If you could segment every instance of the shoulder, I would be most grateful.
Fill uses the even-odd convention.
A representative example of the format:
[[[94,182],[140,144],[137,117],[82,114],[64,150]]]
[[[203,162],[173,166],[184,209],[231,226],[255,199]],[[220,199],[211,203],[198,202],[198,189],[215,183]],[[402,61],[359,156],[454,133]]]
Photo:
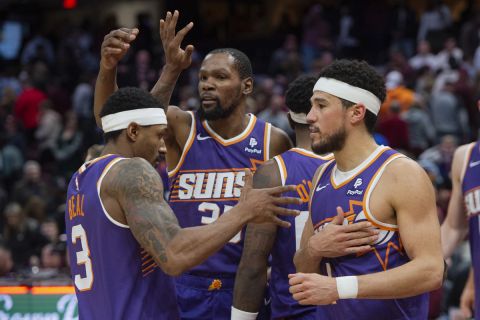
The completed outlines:
[[[190,124],[192,118],[192,114],[190,112],[186,111],[183,110],[176,106],[169,106],[167,110],[167,120],[169,123],[171,122],[175,124],[181,123],[185,123]]]
[[[266,188],[270,187],[281,186],[282,182],[280,174],[280,169],[275,159],[270,159],[261,165],[256,171],[253,178],[253,182],[254,188]]]
[[[153,189],[163,190],[163,185],[158,174],[151,164],[147,161],[145,159],[136,157],[137,158],[131,158],[123,159],[115,164],[106,175],[102,184],[102,188],[111,195],[119,195],[119,193],[125,196],[132,195],[136,189],[146,187]]]
[[[453,158],[451,171],[453,180],[459,179],[465,166],[472,149],[475,145],[475,142],[471,142],[473,143],[466,144],[459,147],[455,150]]]
[[[272,125],[271,127],[270,144],[270,155],[273,156],[280,154],[288,150],[292,147],[292,143],[288,135],[282,130]]]
[[[414,160],[405,156],[402,156],[397,158],[392,161],[386,166],[384,174],[385,178],[390,179],[394,181],[405,180],[410,180],[419,178],[427,177],[425,170]]]

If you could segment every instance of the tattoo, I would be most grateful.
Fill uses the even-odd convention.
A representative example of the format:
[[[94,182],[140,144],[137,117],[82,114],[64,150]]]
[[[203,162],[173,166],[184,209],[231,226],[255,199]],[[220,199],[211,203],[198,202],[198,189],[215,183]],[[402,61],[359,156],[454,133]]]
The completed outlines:
[[[143,248],[153,256],[157,262],[164,264],[168,262],[166,250],[168,244],[173,237],[177,234],[180,229],[178,222],[171,209],[163,198],[163,187],[160,178],[158,174],[149,163],[142,159],[129,159],[121,161],[112,168],[112,175],[110,180],[109,188],[113,193],[122,206],[129,226],[134,236]]]

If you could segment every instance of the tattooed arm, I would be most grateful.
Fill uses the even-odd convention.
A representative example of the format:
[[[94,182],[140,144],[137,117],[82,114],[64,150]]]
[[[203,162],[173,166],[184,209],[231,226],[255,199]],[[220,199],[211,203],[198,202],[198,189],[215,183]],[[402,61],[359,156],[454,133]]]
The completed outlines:
[[[285,222],[279,219],[275,214],[298,215],[297,211],[287,209],[275,206],[291,203],[299,203],[299,198],[283,198],[277,197],[280,193],[293,190],[294,186],[255,190],[251,188],[251,173],[247,173],[244,188],[238,204],[230,210],[229,214],[223,215],[213,223],[205,226],[181,229],[171,209],[163,198],[163,186],[158,174],[148,162],[140,158],[124,159],[117,163],[106,176],[103,187],[109,195],[117,201],[134,236],[139,243],[155,260],[160,267],[169,275],[177,275],[202,262],[209,256],[217,251],[235,235],[248,221],[267,222],[273,222],[282,226],[289,226]]]
[[[250,312],[259,312],[264,298],[264,292],[267,280],[267,261],[276,238],[277,226],[272,223],[257,224],[249,223],[247,228],[241,260],[236,275],[234,291],[233,306],[240,310]],[[259,167],[254,176],[253,182],[254,188],[265,188],[277,186],[281,186],[282,184],[277,165],[274,160],[270,160],[260,167]]]

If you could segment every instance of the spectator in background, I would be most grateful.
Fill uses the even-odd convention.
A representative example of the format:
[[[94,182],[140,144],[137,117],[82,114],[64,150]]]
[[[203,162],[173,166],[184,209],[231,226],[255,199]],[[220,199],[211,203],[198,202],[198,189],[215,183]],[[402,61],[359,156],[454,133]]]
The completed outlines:
[[[432,71],[436,71],[437,67],[437,60],[435,55],[431,53],[430,45],[427,40],[422,40],[418,42],[416,55],[410,58],[409,63],[412,68],[416,71],[422,70],[423,68],[427,68]]]
[[[434,52],[440,50],[446,37],[447,37],[449,29],[452,23],[452,16],[449,7],[444,4],[442,0],[428,0],[426,10],[422,14],[420,18],[420,23],[417,35],[417,41],[426,40],[430,43]]]
[[[39,119],[39,123],[37,128],[35,132],[35,136],[37,143],[39,152],[52,148],[55,144],[56,139],[57,140],[62,128],[62,119],[60,114],[54,110],[53,105],[51,100],[47,99],[40,103]]]
[[[332,49],[331,28],[324,15],[324,10],[321,4],[315,4],[309,9],[304,18],[302,44],[302,59],[305,71],[309,72],[311,69],[313,60],[323,51]]]
[[[336,51],[339,58],[349,58],[355,55],[355,51],[357,51],[360,45],[359,41],[357,37],[358,30],[356,30],[356,22],[352,14],[350,5],[344,3],[340,8],[339,31],[336,43]]]
[[[385,100],[381,107],[380,114],[380,118],[387,116],[390,111],[390,107],[393,101],[397,101],[400,106],[400,113],[406,112],[410,108],[414,101],[415,95],[413,91],[407,88],[403,84],[403,78],[402,74],[398,71],[394,70],[389,72],[386,76],[386,81],[387,95]]]
[[[419,157],[419,162],[422,163],[422,161],[428,161],[434,164],[437,168],[439,173],[442,178],[441,182],[447,185],[447,186],[451,186],[450,172],[451,164],[453,159],[453,155],[455,150],[458,146],[458,141],[456,137],[451,135],[447,135],[440,138],[440,143],[424,151]]]
[[[455,38],[449,37],[445,40],[443,50],[439,52],[436,56],[436,60],[437,69],[442,70],[447,70],[454,67],[452,64],[451,59],[454,59],[455,66],[460,66],[462,62],[463,58],[463,53],[461,49],[457,45]]]
[[[40,165],[37,161],[29,160],[24,164],[23,169],[23,175],[22,179],[15,184],[13,190],[12,195],[12,199],[17,202],[24,204],[33,196],[38,196],[48,202],[47,200],[50,199],[49,193],[49,189],[47,184],[42,178],[42,174]]]
[[[0,277],[4,277],[8,276],[13,269],[14,265],[10,249],[4,244],[0,242]]]
[[[23,164],[23,157],[21,151],[14,145],[8,143],[6,135],[3,131],[0,135],[0,182],[7,187],[8,192],[14,183],[20,176],[21,171]]]
[[[389,146],[400,151],[409,151],[409,141],[408,126],[405,120],[400,117],[400,110],[401,112],[400,104],[394,100],[390,105],[390,111],[388,115],[380,120],[378,124],[377,131],[384,136],[387,140]]]
[[[47,241],[40,233],[39,230],[28,223],[21,206],[17,203],[11,203],[6,206],[4,213],[6,220],[6,224],[3,232],[5,244],[11,251],[15,269],[17,271],[27,268],[30,266],[32,260],[39,257],[41,248]]]
[[[454,92],[454,82],[449,81],[444,84],[442,91],[432,93],[429,104],[433,124],[437,133],[437,138],[447,135],[454,135],[458,141],[463,141],[468,125],[466,117],[467,117],[466,112]]]
[[[292,81],[295,78],[299,75],[302,70],[302,62],[298,48],[298,40],[294,34],[287,34],[284,41],[283,46],[274,51],[270,60],[269,72],[273,75],[281,74],[287,77],[288,82]]]
[[[24,48],[21,54],[21,61],[22,65],[26,65],[32,62],[40,60],[45,62],[50,65],[54,64],[55,59],[55,55],[54,48],[51,42],[41,31],[41,26],[34,26],[32,29],[35,33],[33,37],[26,43]]]
[[[258,118],[271,123],[274,126],[281,129],[287,133],[291,138],[294,133],[290,126],[285,108],[286,108],[285,104],[285,100],[283,96],[279,94],[274,94],[271,99],[269,107],[264,110],[258,114]]]
[[[394,49],[400,51],[405,55],[409,57],[413,55],[414,51],[414,43],[417,27],[416,14],[408,5],[405,0],[395,0],[393,3],[393,7],[391,13],[390,24],[389,28],[391,33],[392,42],[390,46]]]
[[[428,112],[424,101],[418,98],[412,103],[412,107],[404,114],[404,118],[408,126],[409,142],[411,154],[416,158],[431,145],[435,142],[436,132]]]
[[[83,152],[82,148],[83,144],[83,135],[82,131],[78,130],[78,123],[76,114],[72,112],[67,112],[65,119],[65,123],[62,132],[57,138],[51,150],[57,165],[59,175],[65,179],[68,180],[73,173],[80,167],[83,162]]]

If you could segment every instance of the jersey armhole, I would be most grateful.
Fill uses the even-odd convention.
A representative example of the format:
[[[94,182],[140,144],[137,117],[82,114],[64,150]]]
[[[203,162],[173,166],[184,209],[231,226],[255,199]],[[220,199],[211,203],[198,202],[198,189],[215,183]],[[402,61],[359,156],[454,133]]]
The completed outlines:
[[[270,147],[271,129],[271,124],[267,122],[265,123],[264,142],[264,161],[266,161],[270,159]]]
[[[463,181],[468,164],[470,160],[473,149],[474,148],[476,143],[474,142],[472,142],[467,148],[466,153],[460,174],[460,183],[463,184]]]
[[[278,155],[273,158],[275,161],[280,174],[282,186],[285,186],[287,177],[287,172],[285,164],[281,155]]]
[[[364,211],[366,218],[375,226],[381,229],[385,230],[394,231],[398,230],[398,225],[395,225],[382,222],[376,219],[376,218],[370,209],[370,199],[373,192],[377,184],[384,172],[387,166],[393,161],[400,158],[407,158],[405,155],[397,153],[389,157],[381,166],[377,171],[374,176],[367,188],[365,192],[364,203],[363,202]]]
[[[97,182],[97,193],[100,204],[102,208],[102,210],[107,219],[115,225],[122,228],[129,228],[129,226],[124,224],[117,221],[109,214],[104,205],[101,198],[101,185],[104,178],[109,171],[113,166],[114,165],[120,161],[126,159],[124,158],[115,158],[109,163],[107,165],[104,169]]]
[[[184,147],[182,151],[182,153],[178,162],[174,169],[170,171],[168,171],[168,175],[170,178],[174,176],[179,170],[183,164],[184,161],[186,156],[192,145],[195,138],[196,127],[196,123],[195,116],[192,111],[188,111],[191,117],[191,127],[190,132]]]

